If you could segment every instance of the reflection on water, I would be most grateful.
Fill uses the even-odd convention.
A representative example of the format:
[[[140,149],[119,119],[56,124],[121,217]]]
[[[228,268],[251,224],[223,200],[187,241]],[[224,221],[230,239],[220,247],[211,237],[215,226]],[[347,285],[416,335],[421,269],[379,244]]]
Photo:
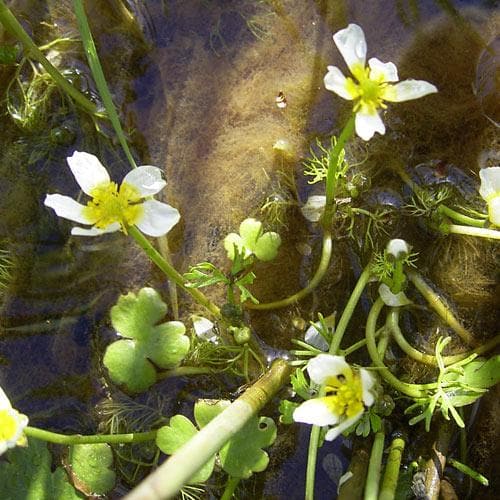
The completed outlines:
[[[497,47],[498,14],[492,2],[410,1],[215,1],[148,1],[132,3],[138,23],[123,18],[113,2],[94,2],[89,15],[109,82],[141,163],[162,166],[168,182],[168,202],[181,210],[182,222],[173,234],[174,261],[180,270],[206,259],[222,267],[226,266],[221,240],[247,216],[263,217],[260,208],[275,193],[293,200],[297,189],[301,203],[315,190],[303,179],[301,162],[316,137],[324,138],[340,130],[349,108],[324,90],[322,82],[327,64],[344,66],[330,36],[351,21],[364,27],[370,56],[397,63],[401,80],[410,77],[433,82],[441,91],[434,97],[390,108],[385,117],[388,133],[367,144],[356,140],[347,151],[352,163],[363,162],[359,168],[369,179],[358,202],[392,207],[406,196],[395,168],[449,182],[467,199],[479,168],[497,160],[494,121],[498,121],[498,57],[491,54]],[[0,165],[0,241],[18,263],[3,303],[0,384],[14,396],[16,407],[32,416],[35,424],[81,432],[95,429],[91,408],[105,391],[98,356],[92,348],[109,340],[107,312],[119,293],[150,283],[166,290],[148,264],[121,234],[96,240],[69,238],[68,226],[41,206],[45,192],[79,193],[64,160],[76,149],[95,153],[104,160],[118,179],[126,173],[126,164],[106,138],[107,126],[101,123],[102,136],[86,118],[77,116],[67,102],[56,99],[52,106],[65,106],[64,123],[69,123],[72,133],[47,145],[47,130],[60,129],[62,117],[39,130],[18,130],[6,116],[0,124],[3,140]],[[259,336],[273,348],[290,349],[290,337],[302,334],[292,326],[297,317],[310,320],[317,311],[342,309],[360,264],[370,250],[360,231],[352,241],[341,227],[329,276],[316,292],[290,311],[252,315],[252,323]],[[292,293],[309,280],[318,253],[319,233],[306,225],[293,202],[286,212],[286,227],[281,227],[284,243],[279,259],[258,269],[257,295],[265,301]],[[457,299],[467,323],[489,329],[495,324],[495,318],[481,319],[481,305],[459,300],[458,291],[464,289],[459,267],[451,279],[447,260],[436,255],[433,234],[424,234],[400,214],[387,221],[386,231],[375,238],[380,247],[391,237],[408,237],[440,285],[456,281]],[[271,460],[271,465],[255,495],[281,499],[283,490],[298,492],[290,498],[302,498],[304,453],[307,439],[303,431],[295,448],[284,439]],[[41,44],[59,34],[76,33],[74,20],[65,2],[37,2],[18,5]],[[72,44],[58,63],[63,68],[79,68],[73,76],[92,96],[93,90],[82,56]],[[479,281],[488,308],[495,283],[487,279],[491,265],[467,275]],[[326,463],[318,488],[326,495],[332,490],[331,447],[319,457]],[[287,145],[286,155],[272,147],[279,140]],[[33,12],[47,14],[43,30]],[[2,68],[2,81],[8,81],[10,68]],[[276,106],[277,96],[286,98],[286,107]],[[283,181],[296,175],[296,186]],[[298,250],[305,246],[313,250],[306,255]],[[439,165],[447,165],[444,175],[437,171]],[[162,382],[153,391],[161,392],[166,386]]]

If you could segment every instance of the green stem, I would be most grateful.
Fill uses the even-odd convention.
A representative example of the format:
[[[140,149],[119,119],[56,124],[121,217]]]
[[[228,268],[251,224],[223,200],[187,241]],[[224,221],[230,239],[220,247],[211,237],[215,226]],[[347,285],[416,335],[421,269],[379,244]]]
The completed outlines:
[[[438,315],[442,319],[455,331],[466,344],[475,344],[476,342],[472,334],[463,327],[453,314],[450,308],[438,294],[428,285],[420,274],[412,270],[408,270],[407,275],[410,280],[427,301],[429,305]]]
[[[107,84],[92,36],[83,4],[81,0],[73,0],[74,9],[80,33],[89,65],[97,87],[108,116],[117,135],[119,141],[126,155],[129,162],[134,169],[137,166],[128,146],[122,127]]]
[[[403,262],[401,259],[397,259],[394,265],[394,269],[393,274],[391,291],[393,294],[397,294],[402,291],[403,285],[405,281],[405,277],[403,267]]]
[[[372,447],[368,468],[367,476],[365,485],[364,500],[377,500],[379,487],[382,463],[382,459],[384,448],[385,433],[383,430],[376,433]]]
[[[434,389],[437,384],[411,384],[400,381],[397,377],[392,374],[388,368],[384,365],[383,361],[378,352],[376,342],[376,323],[384,304],[381,298],[378,298],[373,305],[368,316],[366,328],[367,349],[374,365],[378,368],[377,372],[381,375],[383,379],[400,392],[414,398],[422,398],[426,397],[426,389]]]
[[[329,350],[329,354],[336,355],[340,348],[341,342],[354,311],[363,291],[370,279],[371,275],[371,263],[362,272],[352,292],[335,329]],[[314,496],[315,473],[320,432],[320,427],[313,425],[311,430],[310,437],[306,475],[306,492],[305,496],[306,500],[313,500]],[[320,397],[325,394],[325,389],[323,386],[318,393]]]
[[[128,234],[133,237],[138,244],[145,252],[152,262],[154,262],[166,275],[170,279],[189,294],[201,305],[213,314],[217,319],[221,319],[220,309],[201,292],[195,288],[190,288],[186,286],[186,282],[184,278],[171,264],[167,262],[142,233],[134,226],[130,226],[127,228]]]
[[[372,275],[371,268],[371,264],[368,264],[361,274],[352,292],[340,318],[334,332],[331,344],[329,349],[329,353],[335,355],[340,348],[340,345],[350,320],[353,314],[357,304],[364,290]]]
[[[326,198],[325,215],[326,224],[330,225],[332,220],[328,212],[335,205],[336,186],[337,182],[338,160],[339,156],[347,141],[354,134],[355,114],[352,114],[347,122],[338,138],[334,147],[329,156],[328,170],[327,173],[325,189]]]
[[[319,265],[314,275],[308,285],[296,293],[284,299],[268,303],[252,304],[254,303],[245,303],[245,307],[251,309],[264,310],[282,308],[294,304],[313,291],[322,280],[328,269],[332,253],[332,235],[330,230],[325,230],[323,238],[322,251]]]
[[[3,0],[0,0],[0,21],[7,30],[22,43],[26,51],[32,59],[38,61],[61,89],[65,92],[79,105],[85,110],[91,114],[97,115],[97,108],[95,104],[88,99],[65,79],[62,75],[48,60],[32,40],[12,13]]]
[[[124,500],[158,500],[174,497],[196,472],[216,453],[256,414],[267,404],[282,386],[288,382],[291,372],[291,368],[285,360],[276,360],[268,372],[258,380],[235,401],[212,420],[133,490],[126,496]]]
[[[451,224],[441,224],[440,227],[445,233],[451,233],[485,238],[490,239],[500,239],[500,230],[491,229],[459,225]]]
[[[310,439],[309,443],[307,464],[306,473],[305,500],[314,500],[315,475],[316,471],[317,455],[321,427],[313,425],[310,432]]]
[[[155,440],[157,431],[142,432],[122,434],[100,435],[65,435],[29,426],[24,429],[26,436],[52,443],[64,445],[89,444],[106,443],[110,444],[133,443]]]
[[[438,211],[450,218],[458,222],[466,225],[475,227],[482,228],[487,224],[487,220],[482,219],[478,219],[462,214],[450,208],[445,205],[439,205]]]
[[[222,496],[220,500],[229,500],[232,498],[235,491],[241,479],[241,478],[229,476],[228,480],[226,484],[225,489]]]
[[[399,326],[399,308],[391,308],[391,310],[388,314],[387,319],[387,323],[394,339],[403,352],[417,361],[437,367],[438,364],[435,356],[423,353],[411,346],[405,338]],[[473,354],[480,355],[492,349],[500,344],[500,335],[498,335],[480,346],[472,350],[454,355],[446,356],[442,357],[445,366],[451,365],[457,362],[467,358]]]
[[[405,446],[405,441],[400,437],[396,437],[391,444],[386,464],[385,470],[378,500],[394,500],[398,481],[402,458],[402,456]]]
[[[218,373],[220,371],[212,368],[197,366],[182,366],[166,371],[160,372],[159,371],[157,375],[158,379],[164,379],[172,377],[185,376],[195,375],[210,374]]]

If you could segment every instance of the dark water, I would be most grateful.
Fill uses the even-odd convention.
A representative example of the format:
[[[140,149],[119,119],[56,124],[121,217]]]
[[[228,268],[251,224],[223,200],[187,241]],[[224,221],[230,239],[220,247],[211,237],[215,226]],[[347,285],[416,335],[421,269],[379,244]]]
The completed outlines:
[[[140,163],[162,166],[169,184],[165,198],[180,210],[183,219],[171,236],[174,261],[181,271],[204,259],[225,266],[222,239],[247,216],[259,216],[262,202],[283,188],[279,171],[298,176],[297,189],[302,203],[315,190],[303,180],[301,163],[314,139],[338,132],[349,109],[322,86],[326,64],[343,65],[331,39],[331,34],[352,21],[364,27],[369,56],[397,63],[401,78],[425,79],[435,84],[441,92],[430,101],[423,100],[391,108],[385,117],[388,133],[367,145],[355,140],[348,153],[354,161],[369,157],[362,167],[373,187],[362,196],[363,203],[394,205],[394,196],[404,198],[403,184],[391,170],[395,165],[430,176],[436,162],[445,163],[452,187],[473,186],[478,169],[498,160],[494,125],[485,116],[494,116],[491,62],[482,54],[495,38],[499,20],[495,1],[269,1],[146,1],[129,3],[137,22],[123,18],[112,2],[92,2],[87,7],[106,75]],[[151,284],[167,294],[166,283],[122,234],[95,239],[69,237],[70,224],[58,219],[41,204],[46,192],[78,196],[78,189],[64,161],[75,149],[95,153],[119,180],[128,168],[107,124],[100,124],[105,134],[98,134],[92,121],[69,110],[59,111],[65,102],[61,97],[48,112],[49,122],[31,130],[20,130],[6,115],[0,123],[0,130],[5,140],[0,153],[0,241],[16,263],[2,302],[0,346],[0,383],[18,409],[30,415],[31,424],[68,432],[93,432],[99,426],[94,404],[119,390],[109,385],[100,365],[101,348],[112,338],[107,312],[119,294]],[[325,281],[315,294],[291,310],[251,315],[253,329],[270,348],[290,349],[290,338],[302,334],[291,325],[296,318],[313,319],[315,312],[342,308],[368,251],[361,236],[354,243],[339,237],[336,258]],[[291,209],[283,234],[284,246],[277,261],[262,267],[255,293],[265,301],[290,294],[310,279],[320,235],[305,225],[297,209]],[[305,428],[299,429],[296,446],[290,429],[280,443],[271,454],[271,465],[248,497],[302,499],[307,441]],[[20,2],[13,7],[41,44],[61,33],[75,33],[75,23],[65,2]],[[421,229],[396,216],[387,223],[388,234],[379,236],[380,247],[391,237],[407,237],[420,252],[430,274],[441,287],[447,274],[433,250],[439,243],[432,234],[421,236]],[[340,440],[321,449],[318,470],[318,499],[334,495],[339,462],[347,463]],[[158,383],[149,394],[169,394],[164,403],[167,415],[186,405],[180,399],[216,392],[208,379],[206,388],[194,390],[195,383],[182,380]],[[61,64],[90,96],[95,92],[77,44],[64,53]],[[481,318],[481,303],[472,315],[470,303],[456,291],[455,298],[468,323],[486,329],[495,325],[495,318]],[[277,140],[286,140],[293,154],[282,158],[272,147]],[[486,290],[495,285],[486,280],[481,288],[486,309],[496,302]],[[239,380],[214,383],[222,391],[236,391]],[[281,90],[289,103],[285,111],[275,108],[275,98]],[[313,250],[313,257],[303,256],[296,248],[307,243]],[[13,69],[1,67],[2,81],[8,81]],[[58,137],[62,127],[71,133],[51,142],[49,135]],[[181,312],[193,309],[181,295]],[[40,27],[42,19],[58,28]],[[363,311],[357,321],[363,324]]]

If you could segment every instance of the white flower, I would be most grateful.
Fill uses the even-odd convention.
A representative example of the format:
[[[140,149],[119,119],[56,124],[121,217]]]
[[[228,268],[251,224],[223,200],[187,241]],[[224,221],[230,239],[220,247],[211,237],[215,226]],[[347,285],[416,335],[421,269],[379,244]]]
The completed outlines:
[[[302,213],[307,220],[311,222],[318,222],[323,215],[326,204],[326,196],[322,195],[312,195],[309,196],[305,205],[301,209]]]
[[[12,408],[11,403],[0,386],[0,456],[8,449],[18,445],[22,446],[26,444],[27,441],[23,431],[28,424],[28,417],[20,413],[16,410]]]
[[[488,168],[481,169],[479,173],[481,182],[479,192],[482,198],[487,202],[488,208],[488,214],[490,222],[496,226],[500,226],[500,167],[490,167]]]
[[[215,343],[217,340],[217,336],[214,330],[214,323],[204,317],[196,315],[192,315],[193,328],[198,338],[211,342]]]
[[[406,241],[402,239],[393,239],[388,242],[386,248],[386,252],[390,255],[395,259],[400,259],[404,258],[408,256],[410,252],[410,247]]]
[[[377,110],[386,107],[384,101],[399,102],[420,98],[428,94],[437,92],[437,88],[428,82],[420,80],[406,80],[393,85],[389,82],[398,82],[399,78],[396,67],[392,62],[384,63],[376,58],[371,58],[366,68],[366,56],[367,48],[364,34],[361,28],[355,24],[349,24],[347,28],[339,31],[333,37],[335,43],[355,79],[343,75],[339,68],[332,66],[328,66],[328,72],[324,78],[325,87],[345,99],[355,101],[354,109],[356,113],[355,122],[355,129],[358,136],[365,140],[371,139],[375,132],[385,134],[385,127]]]
[[[166,183],[162,178],[160,169],[153,166],[141,166],[130,171],[124,178],[120,186],[112,182],[106,169],[95,156],[84,152],[75,151],[73,156],[67,158],[68,164],[77,182],[85,194],[93,198],[84,206],[70,197],[58,194],[48,194],[44,202],[46,206],[54,209],[57,215],[78,223],[93,226],[89,228],[73,227],[71,231],[72,235],[94,236],[120,230],[126,232],[128,226],[134,225],[145,234],[156,237],[166,234],[180,219],[179,211],[167,204],[149,198],[165,187]]]
[[[365,409],[374,403],[374,397],[372,393],[372,389],[375,383],[375,379],[368,370],[362,369],[355,370],[345,361],[344,357],[327,354],[320,354],[308,362],[307,370],[311,380],[317,384],[326,386],[326,396],[308,400],[301,404],[293,413],[293,419],[297,422],[301,422],[321,426],[334,426],[326,432],[325,440],[331,441],[355,423],[362,415]]]

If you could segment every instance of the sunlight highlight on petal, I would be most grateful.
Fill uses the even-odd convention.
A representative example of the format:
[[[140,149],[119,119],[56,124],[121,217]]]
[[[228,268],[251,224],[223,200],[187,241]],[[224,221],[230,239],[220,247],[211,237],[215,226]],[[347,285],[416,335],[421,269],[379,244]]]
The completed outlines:
[[[180,219],[180,215],[177,209],[174,208],[167,204],[154,200],[147,200],[143,205],[144,213],[140,220],[137,221],[136,225],[142,232],[150,236],[157,237],[164,235],[170,231],[172,227],[176,225]]]
[[[72,156],[67,158],[68,164],[77,182],[85,194],[90,195],[92,190],[99,185],[110,182],[110,178],[106,169],[96,157],[88,153],[75,151]]]
[[[333,36],[334,41],[337,47],[344,59],[347,65],[350,69],[357,64],[365,66],[367,47],[364,33],[360,26],[353,24],[349,24],[347,28],[339,31]]]

